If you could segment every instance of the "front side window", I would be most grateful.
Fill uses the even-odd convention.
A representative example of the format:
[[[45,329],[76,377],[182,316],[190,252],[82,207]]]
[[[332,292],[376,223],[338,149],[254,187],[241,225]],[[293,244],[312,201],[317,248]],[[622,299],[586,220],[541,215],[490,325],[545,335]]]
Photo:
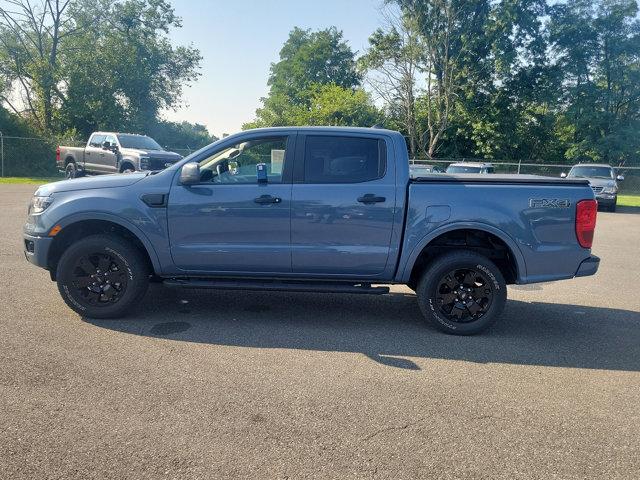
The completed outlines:
[[[105,142],[109,142],[111,146],[113,146],[117,144],[116,141],[115,136],[111,135],[107,135],[104,140],[103,143]]]
[[[91,137],[90,143],[89,146],[97,148],[101,148],[105,138],[105,135],[95,134]]]
[[[247,141],[236,144],[219,151],[199,162],[201,173],[201,181],[219,184],[230,184],[237,183],[250,184],[258,182],[258,165],[266,169],[268,183],[282,183],[282,179],[286,150],[287,136],[279,137],[261,138]]]
[[[373,138],[364,138],[333,136],[307,136],[305,145],[304,176],[305,183],[357,183],[375,180],[384,176],[386,159],[384,141]]]

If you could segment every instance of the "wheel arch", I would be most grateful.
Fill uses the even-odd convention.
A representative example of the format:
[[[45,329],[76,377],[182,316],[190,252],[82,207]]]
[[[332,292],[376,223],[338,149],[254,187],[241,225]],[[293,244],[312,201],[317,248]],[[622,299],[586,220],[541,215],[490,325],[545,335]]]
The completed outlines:
[[[100,233],[109,233],[117,235],[131,241],[140,251],[148,262],[149,270],[157,274],[161,269],[160,262],[153,246],[146,236],[136,227],[125,220],[112,215],[101,213],[87,213],[68,217],[56,224],[62,227],[60,231],[54,238],[48,253],[47,264],[53,280],[55,279],[58,261],[67,247],[77,240],[90,235]]]
[[[416,283],[416,278],[436,256],[447,248],[466,249],[486,254],[493,247],[503,248],[506,256],[502,257],[502,250],[498,256],[499,261],[495,262],[500,269],[508,283],[521,283],[526,276],[526,265],[521,251],[514,240],[503,231],[490,225],[476,222],[465,222],[452,224],[438,228],[421,239],[412,250],[401,272],[400,281],[411,286]],[[489,244],[484,246],[482,242],[462,243],[460,237],[470,235],[477,236],[479,241],[483,239]],[[491,255],[487,255],[490,259],[495,260]]]
[[[121,160],[118,170],[121,174],[124,171],[127,166],[130,166],[134,171],[138,170],[136,168],[135,162],[132,159],[128,158],[126,158]]]

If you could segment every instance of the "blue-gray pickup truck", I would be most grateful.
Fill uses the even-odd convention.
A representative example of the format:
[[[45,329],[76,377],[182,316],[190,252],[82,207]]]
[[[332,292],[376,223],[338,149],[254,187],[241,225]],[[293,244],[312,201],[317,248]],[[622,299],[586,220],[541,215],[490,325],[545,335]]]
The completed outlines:
[[[24,231],[24,251],[28,261],[49,271],[67,305],[81,315],[94,318],[122,317],[141,301],[151,279],[162,280],[167,286],[221,289],[244,289],[385,294],[389,284],[404,284],[415,290],[423,315],[437,328],[452,334],[472,334],[484,330],[499,318],[506,301],[506,285],[553,281],[595,274],[600,260],[591,254],[597,207],[593,192],[586,180],[568,180],[520,175],[433,174],[411,179],[406,144],[400,133],[382,129],[311,127],[249,130],[223,139],[196,152],[164,170],[61,181],[41,186],[32,198]]]

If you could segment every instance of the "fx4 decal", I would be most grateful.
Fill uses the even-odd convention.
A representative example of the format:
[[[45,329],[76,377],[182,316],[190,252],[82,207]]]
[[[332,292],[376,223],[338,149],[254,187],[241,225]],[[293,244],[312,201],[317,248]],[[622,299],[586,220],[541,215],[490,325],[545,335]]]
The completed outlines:
[[[568,199],[556,199],[550,198],[552,199],[541,198],[543,199],[529,199],[529,206],[532,208],[569,208],[571,204]]]

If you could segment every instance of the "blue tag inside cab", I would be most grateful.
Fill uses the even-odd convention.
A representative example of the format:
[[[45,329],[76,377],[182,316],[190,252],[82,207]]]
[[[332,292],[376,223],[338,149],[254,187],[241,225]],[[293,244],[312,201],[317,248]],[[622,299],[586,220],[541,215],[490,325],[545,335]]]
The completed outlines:
[[[256,165],[257,181],[259,183],[266,183],[268,182],[267,169],[267,165],[264,163],[259,163]]]

